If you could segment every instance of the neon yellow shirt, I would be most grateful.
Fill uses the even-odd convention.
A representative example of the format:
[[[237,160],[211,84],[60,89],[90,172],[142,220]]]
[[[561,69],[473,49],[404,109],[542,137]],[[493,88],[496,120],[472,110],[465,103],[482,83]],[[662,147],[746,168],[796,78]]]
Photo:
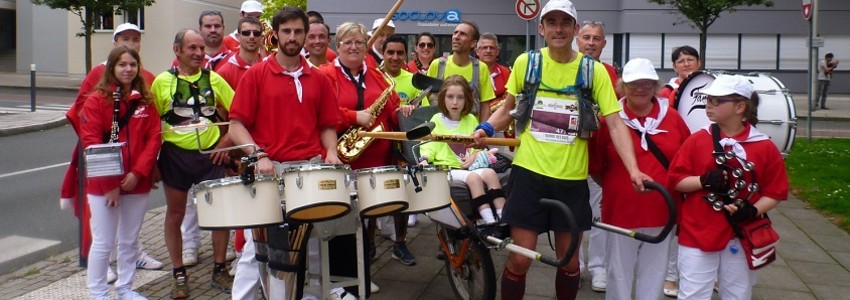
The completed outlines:
[[[479,88],[480,102],[487,102],[493,100],[495,97],[495,92],[492,87],[489,68],[485,63],[479,61]],[[472,65],[473,65],[471,61],[465,66],[461,67],[455,64],[452,59],[453,55],[450,55],[446,60],[446,64],[444,72],[445,77],[456,74],[464,77],[471,83],[473,74]],[[430,77],[438,78],[440,59],[434,59],[431,63],[427,75]]]
[[[151,92],[154,97],[154,103],[161,116],[172,109],[172,98],[174,93],[177,88],[177,78],[167,70],[157,76],[151,86]],[[164,122],[162,137],[165,142],[170,142],[183,149],[194,150],[198,150],[198,140],[194,131],[168,131],[172,126]],[[210,83],[218,105],[229,111],[234,94],[234,92],[227,82],[217,73],[210,71]],[[202,149],[207,149],[213,147],[221,136],[221,131],[216,125],[199,130]],[[180,75],[179,77],[192,83],[201,77],[202,72],[200,70],[197,74],[189,76]]]
[[[519,137],[521,144],[515,152],[514,164],[545,176],[566,180],[583,180],[587,179],[588,161],[587,140],[576,138],[574,144],[563,144],[537,141],[527,128]],[[577,96],[560,94],[543,90],[543,84],[555,88],[563,88],[575,84],[575,79],[583,54],[577,51],[577,57],[569,63],[558,63],[549,56],[548,48],[541,48],[542,62],[541,89],[537,93],[538,100],[541,97],[576,101]],[[599,104],[601,115],[606,116],[618,112],[622,109],[617,99],[605,67],[600,62],[594,62],[592,98]],[[517,58],[507,84],[507,92],[514,96],[522,91],[528,62],[528,56],[525,52]]]
[[[394,77],[395,83],[396,81],[395,89],[400,99],[400,105],[407,105],[409,101],[416,97],[421,91],[413,86],[412,82],[413,74],[402,69],[397,77]],[[427,106],[427,102],[424,103],[423,106]],[[427,99],[423,99],[423,101],[427,101]]]
[[[448,143],[436,142],[431,142],[425,144],[420,147],[420,154],[428,158],[429,163],[436,165],[445,166],[452,168],[461,168],[462,164],[458,157],[452,149],[452,145]],[[472,133],[479,123],[476,116],[472,114],[468,114],[462,117],[460,121],[455,128],[449,129],[444,122],[445,119],[442,113],[437,113],[429,120],[435,123],[435,127],[432,131],[433,134],[468,135]],[[464,149],[466,145],[454,144],[457,149]]]

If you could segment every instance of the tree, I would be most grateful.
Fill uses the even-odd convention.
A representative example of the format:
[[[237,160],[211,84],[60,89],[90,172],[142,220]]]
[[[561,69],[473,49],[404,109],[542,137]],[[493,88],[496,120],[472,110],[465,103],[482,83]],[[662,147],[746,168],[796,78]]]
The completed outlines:
[[[264,6],[264,11],[262,15],[262,18],[270,21],[275,14],[286,5],[298,7],[306,11],[307,4],[307,0],[263,0],[262,2]]]
[[[156,0],[55,0],[31,0],[34,5],[45,5],[53,9],[61,9],[66,10],[78,16],[82,24],[82,31],[76,34],[85,38],[85,61],[86,73],[90,70],[92,65],[91,42],[91,38],[94,31],[95,20],[102,15],[115,13],[120,14],[125,11],[132,12],[144,7],[152,5]]]
[[[736,12],[736,7],[743,6],[763,5],[769,7],[773,7],[773,2],[768,0],[647,0],[651,3],[673,6],[680,14],[679,19],[672,25],[676,25],[690,22],[690,27],[700,29],[700,43],[699,48],[701,60],[701,65],[705,67],[707,33],[708,29],[717,19],[722,12],[727,11],[731,13]]]

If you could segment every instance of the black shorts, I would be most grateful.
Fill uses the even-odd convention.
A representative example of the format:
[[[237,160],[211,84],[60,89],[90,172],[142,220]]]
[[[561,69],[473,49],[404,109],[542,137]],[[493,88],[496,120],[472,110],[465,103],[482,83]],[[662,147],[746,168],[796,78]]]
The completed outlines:
[[[165,142],[161,148],[158,161],[158,166],[161,173],[162,180],[165,185],[183,191],[188,191],[193,184],[197,184],[203,181],[223,178],[225,166],[213,164],[209,154],[203,154],[195,150],[189,150],[183,149],[171,143]]]
[[[504,209],[502,220],[512,226],[528,229],[540,233],[552,230],[556,232],[569,232],[569,225],[562,213],[540,204],[539,199],[544,198],[558,200],[566,204],[570,209],[574,217],[577,225],[581,231],[589,230],[592,219],[592,214],[589,202],[589,192],[586,180],[563,180],[545,176],[515,165],[512,169],[510,179],[510,189]]]

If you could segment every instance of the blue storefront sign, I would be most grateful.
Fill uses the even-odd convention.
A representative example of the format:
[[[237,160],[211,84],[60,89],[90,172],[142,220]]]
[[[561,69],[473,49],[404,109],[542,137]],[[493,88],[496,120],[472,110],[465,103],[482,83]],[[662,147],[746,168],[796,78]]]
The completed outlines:
[[[399,11],[393,15],[392,19],[395,21],[418,21],[435,22],[458,23],[462,22],[460,10],[454,9],[450,9],[445,11],[438,11],[434,10],[426,11],[417,10],[409,11]]]

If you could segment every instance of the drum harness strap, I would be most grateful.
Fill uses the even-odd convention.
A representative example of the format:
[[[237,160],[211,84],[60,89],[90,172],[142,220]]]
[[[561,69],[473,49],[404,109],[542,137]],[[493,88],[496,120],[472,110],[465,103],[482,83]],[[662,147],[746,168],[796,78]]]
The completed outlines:
[[[178,68],[174,67],[167,71],[176,77],[177,81],[177,87],[175,92],[172,97],[172,109],[166,112],[162,115],[162,119],[171,125],[176,125],[189,120],[198,120],[195,118],[206,117],[212,122],[216,122],[220,119],[217,112],[207,116],[202,113],[202,106],[214,105],[214,101],[210,104],[210,99],[216,99],[210,81],[210,70],[206,69],[201,69],[202,74],[198,80],[190,82],[178,76]],[[174,107],[191,107],[193,112],[193,117],[180,116],[174,112]],[[188,100],[193,100],[191,104]],[[187,93],[189,97],[185,97]]]
[[[546,91],[567,95],[575,95],[579,101],[579,125],[577,130],[563,129],[569,132],[578,132],[578,136],[585,139],[589,138],[592,131],[596,131],[599,127],[599,121],[596,116],[600,108],[592,96],[593,70],[595,61],[587,55],[582,56],[576,78],[575,84],[562,89],[554,89],[541,82],[542,72],[542,55],[541,51],[529,50],[528,55],[528,62],[522,92],[516,96],[516,108],[509,113],[516,119],[517,135],[526,130],[528,123],[532,118],[531,114],[539,87],[542,83]]]

